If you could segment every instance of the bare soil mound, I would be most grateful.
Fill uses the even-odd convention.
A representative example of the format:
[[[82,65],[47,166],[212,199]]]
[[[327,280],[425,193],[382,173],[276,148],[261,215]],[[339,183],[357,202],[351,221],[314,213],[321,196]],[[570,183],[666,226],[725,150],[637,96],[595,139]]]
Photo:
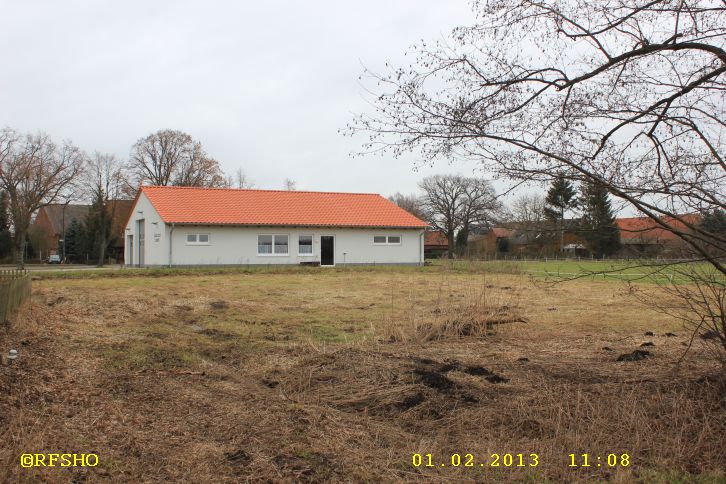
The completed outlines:
[[[318,355],[304,359],[297,365],[286,372],[275,370],[266,374],[262,380],[263,385],[280,389],[286,396],[299,402],[321,404],[351,413],[365,413],[372,416],[391,417],[402,417],[412,423],[442,418],[458,408],[477,405],[483,400],[490,399],[492,383],[507,383],[509,379],[481,366],[467,364],[453,360],[436,361],[432,359],[381,352],[369,352],[348,348],[332,353]]]

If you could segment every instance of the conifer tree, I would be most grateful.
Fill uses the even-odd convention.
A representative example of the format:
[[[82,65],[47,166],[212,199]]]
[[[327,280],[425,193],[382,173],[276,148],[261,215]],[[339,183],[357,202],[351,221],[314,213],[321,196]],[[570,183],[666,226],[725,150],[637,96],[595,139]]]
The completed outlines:
[[[578,202],[577,193],[571,182],[562,175],[558,175],[553,181],[547,193],[545,200],[545,214],[550,220],[554,221],[560,236],[560,251],[564,245],[564,236],[565,228],[564,223],[566,211],[577,208]]]
[[[586,181],[581,188],[581,194],[580,205],[582,212],[581,228],[583,237],[587,243],[589,249],[596,258],[602,258],[616,252],[620,247],[620,236],[618,227],[615,221],[615,215],[612,208],[607,189],[601,184]]]

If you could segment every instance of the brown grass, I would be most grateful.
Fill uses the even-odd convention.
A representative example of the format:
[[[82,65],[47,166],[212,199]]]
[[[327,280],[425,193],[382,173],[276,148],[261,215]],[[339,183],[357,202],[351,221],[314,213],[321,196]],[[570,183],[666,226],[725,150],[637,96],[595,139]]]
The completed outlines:
[[[726,463],[726,388],[714,375],[721,371],[706,357],[700,341],[677,367],[688,335],[674,322],[629,300],[619,284],[587,281],[553,286],[536,285],[524,276],[429,272],[319,272],[295,274],[225,274],[142,279],[47,280],[35,282],[33,300],[0,338],[0,352],[15,346],[21,354],[15,366],[0,366],[0,399],[0,480],[11,481],[267,481],[554,481],[593,480],[665,482],[723,482]],[[17,458],[24,452],[97,452],[102,464],[92,469],[22,469]],[[540,455],[537,468],[440,467],[453,453],[474,454],[478,463],[503,452]],[[631,454],[628,468],[568,468],[568,453]],[[650,357],[638,362],[616,362],[617,356],[637,349],[646,341],[654,342]],[[412,453],[433,454],[438,466],[414,468],[411,464]]]

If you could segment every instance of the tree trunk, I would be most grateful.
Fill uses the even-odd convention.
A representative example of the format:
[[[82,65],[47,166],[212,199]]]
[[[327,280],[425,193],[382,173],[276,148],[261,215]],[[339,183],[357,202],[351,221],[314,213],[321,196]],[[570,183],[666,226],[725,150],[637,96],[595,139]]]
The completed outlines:
[[[22,270],[24,269],[24,253],[25,245],[26,231],[16,229],[15,238],[13,242],[14,252],[15,252],[14,256],[16,263],[17,269]]]
[[[460,257],[466,256],[466,251],[468,246],[469,228],[468,224],[465,224],[460,230],[457,239],[457,251]]]
[[[455,241],[455,234],[454,230],[448,230],[447,233],[448,247],[447,254],[447,258],[451,260],[453,252],[454,251],[456,246]]]
[[[97,267],[102,267],[104,266],[105,258],[105,252],[107,243],[106,241],[106,237],[102,234],[101,236],[100,234],[99,247],[99,257]]]

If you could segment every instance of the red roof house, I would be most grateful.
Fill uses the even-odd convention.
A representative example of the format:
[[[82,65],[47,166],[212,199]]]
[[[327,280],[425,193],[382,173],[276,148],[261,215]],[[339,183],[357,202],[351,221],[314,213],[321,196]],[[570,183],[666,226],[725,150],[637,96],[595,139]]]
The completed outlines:
[[[378,194],[295,191],[148,186],[140,188],[126,225],[127,261],[134,265],[187,265],[278,264],[317,263],[322,265],[351,264],[418,264],[423,261],[424,233],[427,224]]]

